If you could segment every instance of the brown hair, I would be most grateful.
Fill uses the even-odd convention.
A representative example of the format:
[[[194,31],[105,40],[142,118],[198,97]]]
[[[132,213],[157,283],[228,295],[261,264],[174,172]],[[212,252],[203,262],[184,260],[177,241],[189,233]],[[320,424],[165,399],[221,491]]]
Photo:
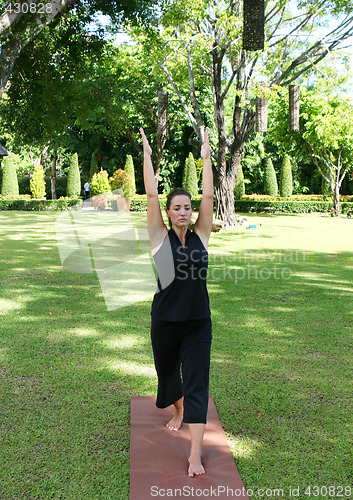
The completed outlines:
[[[167,209],[169,210],[170,208],[171,202],[174,197],[180,195],[184,195],[188,197],[189,197],[191,203],[191,194],[186,190],[182,188],[175,188],[167,195],[166,208]],[[172,227],[171,221],[170,218],[168,218],[169,222],[169,226]]]

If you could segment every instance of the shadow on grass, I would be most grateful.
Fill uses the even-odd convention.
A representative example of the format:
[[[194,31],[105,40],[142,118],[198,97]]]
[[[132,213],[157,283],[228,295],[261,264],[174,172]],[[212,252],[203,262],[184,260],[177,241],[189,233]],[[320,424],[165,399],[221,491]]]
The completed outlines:
[[[38,218],[36,213],[32,220],[34,235],[19,223],[20,239],[14,233],[0,242],[1,270],[1,328],[0,358],[2,430],[0,497],[4,499],[21,498],[61,498],[70,499],[103,498],[126,499],[129,495],[129,406],[131,396],[155,396],[156,383],[149,337],[150,302],[107,312],[96,276],[67,273],[61,267],[53,234],[51,217]],[[223,426],[227,434],[238,468],[246,487],[285,487],[309,484],[348,484],[351,472],[352,342],[352,294],[353,260],[351,253],[326,254],[306,252],[304,258],[295,258],[295,250],[252,251],[244,261],[215,259],[211,264],[209,285],[214,333],[211,374],[211,391]],[[275,264],[278,270],[289,269],[291,274],[275,274]]]

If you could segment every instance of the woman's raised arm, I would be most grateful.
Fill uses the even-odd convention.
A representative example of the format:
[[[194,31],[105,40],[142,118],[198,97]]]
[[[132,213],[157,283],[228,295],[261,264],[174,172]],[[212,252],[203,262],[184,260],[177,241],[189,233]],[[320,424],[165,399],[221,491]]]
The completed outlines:
[[[211,152],[209,142],[209,136],[207,131],[204,132],[204,142],[201,148],[201,156],[203,159],[203,190],[198,219],[195,224],[194,230],[198,235],[206,248],[207,248],[208,243],[211,232],[213,219],[213,177],[211,159]]]
[[[152,249],[154,249],[162,243],[168,231],[166,226],[164,223],[159,202],[157,185],[154,173],[154,171],[151,159],[152,150],[144,132],[143,128],[140,128],[140,132],[143,142],[143,151],[144,155],[143,166],[144,183],[147,196],[147,222],[149,235],[152,245]]]

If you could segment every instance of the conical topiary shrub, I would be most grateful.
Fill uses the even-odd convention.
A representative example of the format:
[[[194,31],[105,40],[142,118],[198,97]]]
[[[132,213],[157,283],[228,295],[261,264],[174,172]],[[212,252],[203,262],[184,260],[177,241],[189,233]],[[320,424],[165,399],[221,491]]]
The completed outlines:
[[[44,176],[44,170],[42,165],[37,165],[34,170],[32,178],[30,180],[30,187],[31,193],[33,198],[40,199],[45,198],[46,194],[46,186]]]
[[[193,154],[190,152],[188,157],[185,163],[183,175],[183,180],[182,187],[189,192],[191,196],[196,196],[198,193],[197,175],[195,162]]]
[[[67,189],[67,196],[72,197],[79,196],[81,192],[81,184],[79,168],[78,163],[78,154],[74,153],[71,158],[68,176]]]
[[[278,187],[276,175],[271,158],[269,157],[265,159],[264,183],[264,193],[268,195],[275,196],[279,195],[278,194]]]
[[[243,173],[242,166],[240,165],[237,176],[234,194],[236,199],[241,199],[241,197],[245,195],[245,186],[244,177]]]
[[[280,195],[283,197],[290,197],[293,192],[293,188],[292,169],[290,157],[286,154],[283,159],[281,170],[280,181]]]
[[[12,160],[11,156],[7,156],[3,158],[2,165],[3,177],[2,175],[1,194],[3,196],[17,196],[19,193],[19,189],[16,169]]]
[[[99,167],[97,157],[97,153],[98,152],[94,151],[91,158],[90,168],[90,172],[89,177],[92,178],[94,174],[99,172]]]
[[[131,155],[127,155],[124,171],[128,174],[128,179],[125,186],[124,187],[124,196],[127,197],[131,197],[135,195],[136,194],[135,175],[134,168],[133,159]]]

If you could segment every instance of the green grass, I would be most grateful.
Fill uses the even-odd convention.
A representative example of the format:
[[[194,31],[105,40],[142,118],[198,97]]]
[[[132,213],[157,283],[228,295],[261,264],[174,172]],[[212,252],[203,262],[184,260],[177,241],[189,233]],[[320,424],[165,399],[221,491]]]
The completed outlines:
[[[353,221],[313,215],[246,216],[258,228],[211,235],[210,248],[210,270],[209,287],[213,324],[211,391],[237,466],[246,488],[282,488],[289,500],[289,488],[300,486],[303,500],[305,486],[352,486],[352,427]],[[129,408],[131,396],[155,395],[156,381],[149,338],[150,300],[112,311],[107,310],[96,274],[71,274],[62,268],[55,240],[55,213],[2,213],[0,217],[0,326],[0,405],[1,410],[0,499],[129,499]],[[145,215],[139,214],[135,218],[143,223]],[[323,494],[315,498],[332,498]]]

